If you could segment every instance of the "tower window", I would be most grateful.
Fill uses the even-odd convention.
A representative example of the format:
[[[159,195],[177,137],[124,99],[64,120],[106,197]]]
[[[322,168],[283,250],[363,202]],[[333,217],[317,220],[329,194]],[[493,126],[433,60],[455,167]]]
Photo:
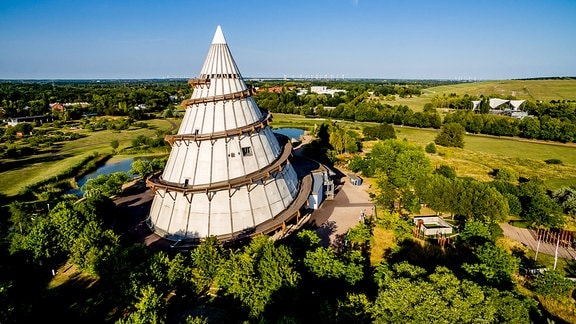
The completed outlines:
[[[242,155],[245,156],[250,156],[252,155],[251,148],[252,147],[242,147]]]

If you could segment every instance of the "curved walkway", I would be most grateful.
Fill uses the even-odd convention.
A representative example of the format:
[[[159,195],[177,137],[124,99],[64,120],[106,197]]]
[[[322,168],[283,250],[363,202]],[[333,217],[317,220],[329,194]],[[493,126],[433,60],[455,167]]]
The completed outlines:
[[[540,242],[540,245],[538,247],[538,242],[536,238],[536,233],[532,230],[516,227],[511,225],[507,223],[503,223],[499,225],[503,229],[504,235],[521,243],[528,248],[535,251],[538,250],[538,253],[542,253],[551,255],[555,255],[556,249],[556,245],[548,243]],[[559,246],[558,249],[558,257],[572,260],[576,260],[576,251],[571,248],[567,248]]]

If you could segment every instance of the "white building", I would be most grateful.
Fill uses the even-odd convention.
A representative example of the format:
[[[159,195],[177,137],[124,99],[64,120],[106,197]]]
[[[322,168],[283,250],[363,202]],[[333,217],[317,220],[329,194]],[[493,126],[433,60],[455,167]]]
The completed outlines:
[[[307,202],[312,189],[312,177],[309,173],[302,176],[297,175],[292,162],[292,147],[288,140],[277,138],[268,125],[271,115],[260,110],[252,96],[252,91],[245,83],[235,63],[219,25],[198,78],[188,81],[194,89],[190,99],[183,101],[186,111],[177,134],[165,136],[172,148],[164,170],[147,178],[147,184],[155,194],[147,223],[154,232],[167,239],[175,241],[198,242],[207,237],[214,236],[223,241],[232,241],[285,229],[288,223],[300,223],[302,212],[307,210]]]

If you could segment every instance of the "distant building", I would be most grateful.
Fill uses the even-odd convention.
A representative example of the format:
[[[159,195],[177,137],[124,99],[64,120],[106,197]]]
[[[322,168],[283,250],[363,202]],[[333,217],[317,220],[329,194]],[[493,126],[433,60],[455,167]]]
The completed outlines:
[[[67,103],[61,104],[65,107],[80,106],[81,108],[85,108],[89,106],[90,104],[87,102],[70,102],[72,103]]]
[[[29,122],[29,123],[37,121],[41,123],[49,122],[53,122],[53,118],[49,116],[42,115],[38,115],[36,116],[15,117],[13,117],[9,118],[4,121],[7,122],[8,126],[15,126],[19,124],[20,123]]]
[[[528,113],[521,110],[521,107],[525,100],[508,100],[497,98],[489,98],[489,106],[490,108],[489,113],[495,115],[502,115],[520,119],[529,116]],[[472,111],[480,110],[482,101],[481,100],[472,101]]]
[[[344,94],[347,90],[335,89],[330,89],[329,90],[327,86],[312,86],[310,87],[310,91],[311,93],[324,94],[328,94],[334,96],[334,94],[338,92],[343,92]],[[308,93],[308,89],[302,89],[296,94],[299,95],[303,95]]]
[[[65,110],[65,106],[59,103],[53,103],[55,104],[50,104],[50,109],[51,107],[52,112],[64,112]]]

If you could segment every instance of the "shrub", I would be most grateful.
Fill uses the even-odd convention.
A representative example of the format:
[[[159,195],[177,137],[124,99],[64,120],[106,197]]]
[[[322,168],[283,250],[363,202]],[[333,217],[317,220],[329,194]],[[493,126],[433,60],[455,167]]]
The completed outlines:
[[[548,159],[544,161],[545,163],[550,164],[563,164],[563,162],[559,159],[551,158],[553,159]]]
[[[436,147],[434,143],[435,142],[432,142],[425,146],[425,152],[432,154],[435,154],[437,151]]]

